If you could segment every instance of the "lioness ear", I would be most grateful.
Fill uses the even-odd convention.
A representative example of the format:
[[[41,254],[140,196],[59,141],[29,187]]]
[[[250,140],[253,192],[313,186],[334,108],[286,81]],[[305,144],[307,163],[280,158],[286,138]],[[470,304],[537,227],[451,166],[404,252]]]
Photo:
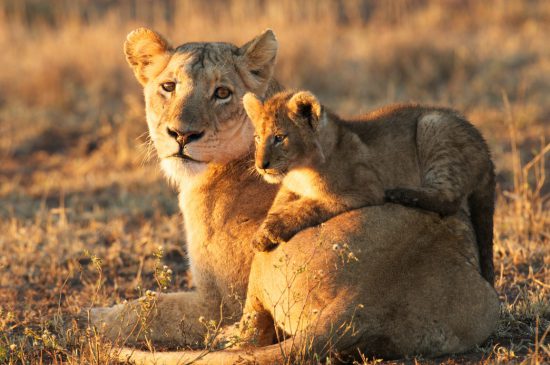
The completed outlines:
[[[270,28],[263,32],[263,33],[239,48],[238,53],[242,61],[243,66],[247,72],[244,78],[245,84],[252,90],[263,96],[267,87],[268,82],[272,77],[275,64],[278,47],[278,43],[274,33]]]
[[[307,91],[302,91],[293,95],[287,103],[288,109],[297,117],[302,120],[306,121],[313,130],[318,130],[320,119],[321,121],[322,106],[314,95]]]
[[[139,28],[128,34],[127,39],[124,45],[124,50],[127,61],[133,70],[138,81],[144,86],[151,79],[159,74],[166,66],[169,60],[173,50],[169,43],[159,34],[147,28]]]
[[[260,120],[260,113],[263,107],[263,102],[253,93],[249,92],[244,95],[243,100],[243,105],[246,112],[255,127]]]

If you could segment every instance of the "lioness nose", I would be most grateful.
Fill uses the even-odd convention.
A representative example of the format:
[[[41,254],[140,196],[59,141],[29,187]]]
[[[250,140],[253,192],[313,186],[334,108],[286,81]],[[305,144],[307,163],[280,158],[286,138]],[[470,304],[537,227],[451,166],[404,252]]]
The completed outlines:
[[[261,169],[262,169],[266,170],[265,169],[269,168],[270,164],[270,161],[268,160],[263,160],[260,165]]]
[[[204,136],[204,130],[203,132],[193,131],[184,132],[177,129],[168,127],[167,129],[167,133],[177,141],[179,145],[183,147],[184,146],[189,143],[198,140]]]

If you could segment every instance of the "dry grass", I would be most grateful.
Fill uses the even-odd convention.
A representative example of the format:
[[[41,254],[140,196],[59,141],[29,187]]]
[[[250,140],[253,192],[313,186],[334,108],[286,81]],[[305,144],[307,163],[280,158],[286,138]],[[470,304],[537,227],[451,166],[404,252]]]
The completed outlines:
[[[497,288],[502,300],[502,318],[497,332],[484,345],[468,354],[437,359],[445,363],[542,363],[550,361],[550,203],[547,177],[550,122],[550,5],[547,1],[504,0],[495,2],[406,0],[382,2],[365,1],[269,2],[236,0],[202,5],[200,1],[140,3],[133,10],[127,1],[116,7],[107,2],[54,2],[6,0],[0,7],[0,47],[2,54],[0,80],[0,363],[107,363],[107,349],[93,333],[73,332],[69,318],[83,307],[111,304],[139,296],[146,289],[158,289],[159,266],[168,265],[173,272],[169,291],[189,286],[181,226],[175,194],[163,181],[147,141],[141,93],[123,58],[121,45],[127,32],[139,25],[147,25],[168,34],[176,43],[195,40],[224,40],[242,43],[269,26],[274,29],[282,46],[276,75],[288,86],[311,89],[336,110],[350,114],[394,101],[412,101],[450,105],[464,112],[485,134],[494,154],[500,184],[495,229]],[[165,18],[164,5],[173,5],[173,17]],[[160,245],[165,250],[161,261],[154,255]]]

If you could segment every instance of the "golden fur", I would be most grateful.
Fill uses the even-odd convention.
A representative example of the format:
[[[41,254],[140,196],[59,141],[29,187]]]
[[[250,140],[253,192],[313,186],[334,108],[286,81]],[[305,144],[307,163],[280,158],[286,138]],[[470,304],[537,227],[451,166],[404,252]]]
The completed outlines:
[[[179,202],[184,218],[190,265],[196,289],[192,291],[157,295],[145,314],[148,332],[134,331],[143,315],[143,300],[90,311],[90,320],[111,339],[127,339],[130,344],[148,338],[152,343],[179,346],[204,344],[205,328],[202,319],[219,321],[223,311],[223,324],[237,322],[243,313],[242,302],[246,299],[242,330],[245,337],[247,320],[252,321],[252,334],[257,326],[279,326],[279,336],[296,335],[282,343],[254,349],[228,350],[210,353],[187,351],[153,353],[124,350],[119,357],[143,364],[179,364],[198,357],[198,363],[229,363],[253,361],[270,365],[300,354],[295,345],[312,343],[312,351],[323,354],[329,349],[357,354],[355,349],[396,356],[418,353],[434,355],[465,350],[483,341],[494,329],[499,309],[496,292],[479,274],[477,251],[469,220],[460,214],[442,220],[431,214],[392,204],[365,208],[337,216],[320,227],[305,230],[271,252],[254,254],[250,247],[252,237],[265,217],[277,191],[277,186],[268,184],[252,172],[253,129],[241,104],[241,97],[248,91],[267,97],[280,89],[272,78],[277,46],[273,32],[267,31],[241,47],[225,43],[188,43],[174,49],[160,36],[149,30],[140,29],[129,34],[125,48],[127,58],[138,79],[144,86],[148,126],[163,168],[179,189]],[[340,325],[351,321],[360,331],[343,331],[340,340],[325,346]],[[219,85],[231,89],[232,97],[218,100],[213,97]],[[262,345],[273,340],[265,335],[260,340]]]
[[[287,241],[299,231],[321,223],[342,212],[388,201],[418,207],[444,215],[456,214],[462,205],[478,219],[473,221],[480,253],[484,277],[493,284],[492,239],[495,180],[493,164],[485,141],[475,128],[455,112],[449,109],[406,105],[392,106],[386,114],[395,118],[377,121],[368,115],[347,121],[327,111],[310,92],[287,92],[278,93],[264,102],[252,93],[247,93],[243,99],[245,109],[255,127],[256,153],[256,168],[267,182],[282,182],[282,186],[254,241],[254,245],[260,250],[266,250],[281,242]]]

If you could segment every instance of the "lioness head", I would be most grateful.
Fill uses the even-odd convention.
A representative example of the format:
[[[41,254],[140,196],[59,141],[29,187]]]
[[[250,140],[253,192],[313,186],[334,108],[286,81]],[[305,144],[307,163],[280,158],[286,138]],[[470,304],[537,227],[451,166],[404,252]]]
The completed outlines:
[[[323,108],[315,96],[306,91],[296,93],[288,92],[278,93],[264,102],[256,95],[248,92],[243,99],[243,104],[246,111],[255,128],[255,141],[256,145],[255,160],[256,168],[266,181],[272,183],[279,183],[290,169],[304,166],[324,160],[324,156],[319,141],[319,130],[323,115]]]
[[[263,96],[272,77],[278,45],[273,32],[269,29],[241,47],[226,43],[187,43],[174,48],[160,35],[149,29],[139,28],[128,35],[124,47],[127,60],[144,89],[148,127],[163,168],[168,177],[178,183],[186,176],[202,171],[209,163],[222,163],[242,157],[249,151],[252,145],[253,130],[242,107],[241,99],[245,92],[251,91]]]

